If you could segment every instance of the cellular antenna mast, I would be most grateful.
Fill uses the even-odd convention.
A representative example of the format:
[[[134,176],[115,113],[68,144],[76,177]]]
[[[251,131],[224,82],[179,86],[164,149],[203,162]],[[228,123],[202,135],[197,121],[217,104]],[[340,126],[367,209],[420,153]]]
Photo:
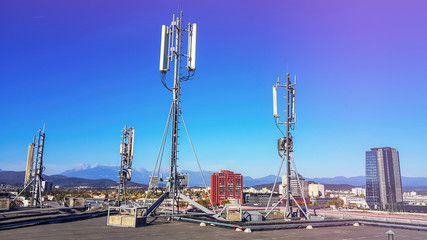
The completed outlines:
[[[164,86],[173,93],[173,97],[171,106],[161,145],[152,176],[150,178],[149,189],[154,190],[159,189],[158,182],[163,181],[163,177],[160,175],[161,163],[168,133],[169,125],[171,125],[171,145],[170,160],[169,177],[167,181],[166,191],[147,209],[146,214],[148,216],[161,204],[164,199],[168,198],[172,200],[172,206],[171,219],[173,219],[176,212],[179,213],[179,199],[185,201],[206,213],[211,215],[215,215],[215,213],[182,194],[184,188],[188,186],[189,174],[179,174],[177,164],[178,158],[179,118],[181,118],[192,147],[203,179],[206,185],[199,163],[180,108],[180,85],[182,81],[187,81],[193,79],[196,67],[197,24],[188,23],[188,28],[184,29],[182,17],[183,17],[182,10],[177,17],[174,13],[171,25],[167,26],[162,26],[160,59],[160,66],[161,80]],[[170,89],[166,82],[166,74],[170,69],[173,63],[174,72],[173,79],[173,85]],[[186,66],[187,70],[187,75],[182,76],[182,57],[186,58],[187,62]],[[183,38],[187,37],[188,42],[187,47],[187,54],[182,53],[183,45]]]
[[[296,121],[295,106],[295,91],[294,87],[296,84],[296,75],[293,83],[291,83],[289,72],[286,76],[286,81],[285,85],[281,85],[279,77],[273,88],[273,107],[275,122],[277,126],[282,133],[278,124],[284,125],[286,128],[286,133],[283,138],[279,138],[277,143],[278,153],[282,160],[277,177],[272,190],[268,204],[266,209],[267,213],[265,217],[267,217],[271,212],[282,200],[286,199],[285,219],[291,219],[293,211],[292,206],[294,201],[306,219],[309,219],[309,214],[303,191],[292,153],[293,151],[293,137],[291,133],[295,126]],[[286,158],[286,184],[285,195],[275,204],[271,210],[269,210],[272,195],[285,160]],[[286,111],[285,109],[286,117],[285,122],[280,122],[280,117],[277,111],[277,88],[286,88]],[[297,185],[297,190],[299,190],[304,202],[305,208],[302,208],[294,198],[292,194],[292,190],[291,185],[292,181],[292,172],[293,170]],[[294,166],[292,170],[291,164]]]
[[[194,76],[196,55],[196,42],[197,24],[188,24],[189,28],[190,29],[186,30],[183,28],[182,19],[183,15],[181,11],[178,17],[174,13],[171,25],[169,27],[164,25],[162,27],[161,49],[160,62],[160,71],[162,75],[162,81],[167,88],[165,79],[166,77],[166,72],[169,71],[169,66],[172,61],[174,64],[174,81],[172,89],[173,95],[171,110],[172,117],[171,136],[171,146],[169,179],[167,185],[167,190],[174,203],[178,201],[180,186],[180,182],[184,176],[179,176],[177,167],[178,139],[179,129],[178,129],[180,110],[179,104],[180,102],[180,84],[182,80],[188,80],[190,76]],[[183,56],[187,58],[188,77],[181,78],[181,59]],[[188,42],[189,42],[187,55],[182,54],[182,40],[184,31],[188,32]],[[175,210],[175,204],[173,204],[173,214]]]
[[[125,206],[127,203],[127,198],[126,194],[127,192],[126,185],[127,181],[131,180],[132,169],[132,165],[134,149],[134,145],[135,129],[132,127],[127,128],[125,125],[123,132],[122,143],[120,144],[121,166],[119,174],[120,179],[119,183],[118,192],[117,205],[120,206],[121,199],[123,195]]]
[[[34,136],[33,143],[30,143],[29,146],[27,160],[27,164],[25,176],[24,187],[22,191],[17,194],[15,198],[11,201],[11,205],[15,203],[16,199],[24,192],[28,189],[30,189],[31,197],[31,206],[43,208],[42,193],[44,190],[42,183],[43,181],[43,173],[45,169],[43,162],[45,135],[44,126],[43,129],[39,129],[38,134]],[[35,151],[36,155],[34,156]]]

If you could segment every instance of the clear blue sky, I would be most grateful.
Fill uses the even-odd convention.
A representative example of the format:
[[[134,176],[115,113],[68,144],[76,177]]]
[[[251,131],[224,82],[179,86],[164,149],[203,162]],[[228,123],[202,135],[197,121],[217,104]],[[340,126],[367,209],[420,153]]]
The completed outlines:
[[[46,123],[45,163],[48,174],[60,173],[80,163],[112,165],[120,162],[119,147],[122,129],[125,124],[136,127],[134,167],[152,169],[158,151],[172,96],[161,84],[158,70],[161,24],[170,24],[173,12],[184,10],[184,22],[198,23],[198,49],[196,79],[182,84],[182,110],[204,170],[228,169],[255,177],[276,174],[280,161],[276,149],[276,141],[280,136],[273,121],[271,88],[278,76],[284,77],[287,71],[298,76],[296,109],[298,120],[294,134],[295,158],[300,173],[307,177],[355,176],[364,174],[365,151],[372,147],[396,147],[400,153],[402,176],[426,176],[427,134],[427,18],[425,1],[167,1],[0,1],[0,8],[0,154],[0,170],[24,170],[28,145],[36,131]],[[185,134],[181,132],[180,158],[179,167],[195,171],[194,159]]]

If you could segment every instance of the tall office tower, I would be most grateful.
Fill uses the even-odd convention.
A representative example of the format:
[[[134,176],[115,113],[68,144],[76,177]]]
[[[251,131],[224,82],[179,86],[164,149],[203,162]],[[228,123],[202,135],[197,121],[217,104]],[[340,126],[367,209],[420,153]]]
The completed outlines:
[[[233,200],[238,203],[243,203],[243,175],[226,170],[223,170],[217,173],[213,173],[211,176],[211,197],[213,205],[220,205],[222,200],[226,199]]]
[[[366,151],[366,200],[370,209],[374,209],[388,211],[399,211],[403,210],[403,200],[399,155],[398,151],[395,148],[386,147],[382,148],[371,148],[371,151]]]

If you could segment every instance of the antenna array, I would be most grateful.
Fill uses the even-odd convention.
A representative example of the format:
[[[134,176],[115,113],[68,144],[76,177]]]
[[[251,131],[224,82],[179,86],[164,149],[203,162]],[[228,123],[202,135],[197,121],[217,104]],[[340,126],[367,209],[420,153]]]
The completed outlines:
[[[132,169],[132,165],[134,149],[134,145],[135,129],[132,127],[127,128],[127,126],[123,127],[123,132],[122,143],[120,144],[121,166],[119,173],[120,180],[118,190],[117,205],[121,206],[120,205],[122,195],[126,206],[127,203],[126,192],[127,192],[126,185],[127,181],[131,180]]]
[[[169,119],[172,117],[171,125],[171,144],[170,165],[169,178],[167,184],[167,190],[174,203],[179,201],[180,190],[188,183],[188,175],[180,174],[179,175],[177,167],[178,154],[179,120],[181,110],[179,106],[180,100],[180,85],[181,81],[186,81],[193,78],[196,67],[196,56],[197,24],[188,23],[188,29],[183,28],[182,18],[183,16],[181,11],[178,17],[174,15],[170,26],[162,26],[161,48],[160,59],[160,71],[162,75],[162,81],[166,88],[167,88],[173,92],[173,99]],[[174,80],[172,89],[169,88],[166,83],[166,72],[170,70],[170,66],[173,62],[174,66]],[[183,54],[182,51],[183,36],[186,31],[188,34],[188,49],[187,54]],[[181,76],[181,71],[182,57],[186,57],[188,74],[187,76]],[[175,208],[175,204],[173,207],[172,215],[174,214]]]
[[[282,200],[286,198],[286,202],[285,219],[291,219],[293,211],[292,208],[293,202],[295,202],[302,214],[309,220],[309,212],[305,201],[304,194],[294,160],[292,155],[293,149],[293,137],[291,133],[295,126],[296,121],[295,106],[295,91],[294,87],[296,84],[296,76],[293,84],[290,79],[290,74],[286,74],[286,84],[281,85],[279,77],[273,88],[273,111],[276,125],[285,137],[279,138],[277,143],[278,153],[282,160],[276,180],[274,184],[266,210],[268,211],[265,217],[267,217],[271,212]],[[277,202],[269,212],[268,209],[274,189],[281,171],[282,166],[285,159],[286,159],[286,188],[284,197]],[[286,88],[286,111],[285,109],[286,116],[284,122],[280,122],[280,116],[277,110],[277,92],[278,88]],[[298,187],[301,192],[301,195],[304,201],[305,208],[302,208],[297,202],[292,195],[291,186],[292,171],[294,171],[297,181]],[[286,134],[283,134],[278,124],[284,125],[286,128]],[[294,169],[290,168],[293,163]]]
[[[177,165],[178,157],[179,118],[181,117],[184,126],[188,136],[203,179],[206,184],[203,174],[183,117],[180,107],[180,85],[182,81],[187,81],[193,79],[196,66],[197,26],[197,24],[188,23],[188,29],[183,29],[182,18],[182,12],[177,16],[173,15],[173,19],[170,26],[162,26],[160,61],[160,69],[162,84],[173,93],[173,97],[171,106],[161,145],[157,159],[149,184],[149,189],[155,191],[159,189],[158,182],[163,181],[163,177],[160,175],[161,163],[168,133],[169,125],[171,125],[171,141],[170,164],[169,175],[167,182],[166,191],[146,210],[146,216],[150,215],[166,198],[172,199],[172,204],[171,219],[174,219],[175,212],[179,212],[179,200],[181,199],[208,214],[218,218],[215,213],[194,201],[182,193],[184,188],[188,186],[189,178],[189,174],[179,174]],[[174,80],[171,89],[166,83],[166,73],[169,71],[172,64],[174,65]],[[181,71],[182,57],[188,58],[186,67],[188,71],[187,76],[182,76]],[[187,54],[182,53],[183,36],[187,33],[188,43],[187,50]],[[145,202],[147,201],[147,193]],[[157,171],[157,176],[154,175]]]
[[[39,129],[38,134],[34,136],[33,143],[29,144],[28,154],[27,161],[27,166],[25,176],[24,187],[22,191],[18,193],[15,197],[11,202],[12,205],[20,195],[26,190],[30,189],[31,197],[31,206],[43,208],[42,194],[44,191],[43,182],[43,173],[45,169],[43,165],[43,158],[45,137],[44,126],[43,129]],[[34,157],[34,152],[36,154]]]

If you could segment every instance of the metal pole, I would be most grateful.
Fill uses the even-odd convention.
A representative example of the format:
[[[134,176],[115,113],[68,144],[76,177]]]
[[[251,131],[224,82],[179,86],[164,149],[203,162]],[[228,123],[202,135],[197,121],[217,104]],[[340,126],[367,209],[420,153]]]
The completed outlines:
[[[44,141],[45,133],[44,135],[44,130],[39,129],[37,148],[36,162],[35,169],[35,179],[32,191],[33,191],[33,197],[32,201],[33,201],[32,205],[36,207],[42,207],[42,198],[41,193],[42,191],[41,186],[43,167],[43,159]]]
[[[178,140],[179,108],[180,84],[181,74],[180,76],[181,60],[181,52],[182,30],[182,13],[181,11],[179,17],[175,19],[175,14],[173,17],[172,31],[175,31],[175,47],[173,50],[175,60],[174,69],[174,76],[173,97],[172,123],[171,146],[170,176],[169,185],[169,189],[172,193],[173,197],[172,205],[172,220],[174,215],[175,209],[175,203],[178,196],[177,180],[178,176],[177,169],[177,154]]]
[[[122,188],[124,200],[124,204],[126,205],[127,204],[126,193],[126,172],[125,172],[127,169],[127,160],[129,149],[128,141],[125,141],[128,139],[128,135],[127,126],[125,125],[123,137],[124,151],[124,153],[122,157],[122,169],[123,167],[122,176],[122,184],[123,184]]]
[[[32,194],[32,203],[30,203],[34,206],[37,206],[37,202],[38,180],[38,168],[39,154],[40,136],[40,128],[39,130],[37,140],[37,144],[36,159],[34,167],[35,167],[34,172],[34,177],[35,181],[33,182],[33,186],[31,190]]]
[[[124,186],[123,171],[124,173],[124,164],[123,159],[124,161],[124,155],[123,155],[126,135],[126,126],[127,128],[126,124],[125,127],[123,129],[122,139],[122,143],[120,151],[121,157],[121,165],[119,175],[119,186],[117,200],[116,206],[120,206],[121,205],[120,203],[123,190]]]
[[[291,149],[290,140],[290,126],[291,122],[290,103],[290,93],[291,91],[290,76],[288,72],[286,79],[286,87],[287,91],[286,96],[287,108],[286,115],[287,113],[286,130],[286,149],[287,171],[287,200],[285,214],[285,218],[292,217],[292,204],[290,195],[291,187],[291,168],[290,153]]]

